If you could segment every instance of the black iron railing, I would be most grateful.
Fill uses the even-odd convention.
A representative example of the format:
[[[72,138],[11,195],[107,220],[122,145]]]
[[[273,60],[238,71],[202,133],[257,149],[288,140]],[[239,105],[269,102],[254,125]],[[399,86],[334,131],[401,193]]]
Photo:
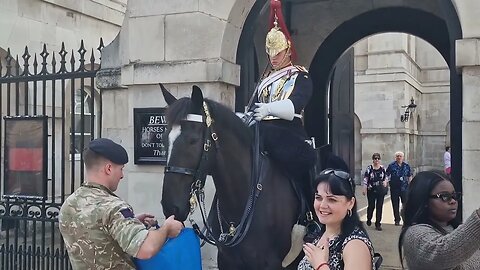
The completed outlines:
[[[79,50],[68,52],[63,42],[59,52],[49,52],[45,44],[39,55],[35,54],[32,59],[27,46],[21,58],[23,62],[22,66],[17,55],[14,59],[9,48],[4,54],[0,53],[0,110],[2,118],[0,124],[1,185],[0,216],[1,225],[0,236],[0,268],[5,270],[14,269],[71,269],[65,247],[58,229],[58,212],[65,199],[83,182],[84,174],[82,149],[88,141],[100,136],[101,126],[101,92],[95,88],[95,77],[99,67],[100,53],[104,46],[101,39],[98,48],[90,50],[90,58],[86,59],[87,51],[82,40]],[[42,116],[47,119],[47,131],[45,136],[47,152],[46,160],[43,160],[45,175],[42,179],[45,187],[41,196],[30,196],[26,190],[29,184],[27,177],[20,182],[16,182],[22,175],[11,178],[6,172],[12,169],[5,166],[6,150],[12,147],[4,144],[11,141],[4,140],[6,135],[4,118],[24,118],[28,116]]]

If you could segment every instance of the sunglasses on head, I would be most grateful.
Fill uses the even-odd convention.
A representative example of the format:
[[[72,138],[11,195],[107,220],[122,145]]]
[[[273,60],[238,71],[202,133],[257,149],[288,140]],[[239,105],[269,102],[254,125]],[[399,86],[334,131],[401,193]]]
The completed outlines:
[[[455,192],[451,193],[440,193],[433,195],[428,196],[433,199],[440,199],[444,202],[449,202],[453,199],[457,201],[460,199],[462,194],[459,192]]]
[[[324,175],[326,175],[333,174],[338,177],[345,180],[350,180],[350,176],[349,173],[346,172],[341,170],[327,169],[325,170],[324,170],[319,174]]]

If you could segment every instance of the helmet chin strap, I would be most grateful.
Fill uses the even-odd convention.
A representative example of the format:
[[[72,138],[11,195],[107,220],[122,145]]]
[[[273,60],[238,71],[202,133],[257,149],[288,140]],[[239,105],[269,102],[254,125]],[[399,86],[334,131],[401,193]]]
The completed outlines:
[[[290,51],[290,47],[288,47],[287,51],[282,59],[282,60],[279,65],[275,66],[271,63],[271,59],[270,62],[270,63],[272,67],[274,70],[278,70],[290,65],[292,65],[291,59],[290,56],[291,56]]]

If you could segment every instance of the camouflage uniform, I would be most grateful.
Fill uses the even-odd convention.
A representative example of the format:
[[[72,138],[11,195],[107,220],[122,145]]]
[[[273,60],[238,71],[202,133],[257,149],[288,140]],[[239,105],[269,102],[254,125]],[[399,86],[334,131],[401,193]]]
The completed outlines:
[[[64,239],[73,269],[104,269],[127,270],[136,269],[130,257],[136,255],[147,236],[148,232],[143,224],[135,218],[131,207],[119,198],[107,188],[98,184],[89,183],[82,186],[69,196],[61,208],[59,216],[59,228]]]

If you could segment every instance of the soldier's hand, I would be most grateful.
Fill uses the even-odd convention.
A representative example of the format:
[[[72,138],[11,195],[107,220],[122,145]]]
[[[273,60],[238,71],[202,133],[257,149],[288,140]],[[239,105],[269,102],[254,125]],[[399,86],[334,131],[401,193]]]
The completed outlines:
[[[174,215],[172,215],[165,220],[164,226],[166,226],[167,232],[168,237],[171,238],[178,236],[178,235],[181,231],[183,228],[183,224],[175,219]]]
[[[140,222],[144,223],[145,219],[148,218],[152,219],[155,218],[153,215],[149,214],[142,214],[135,217],[139,220],[140,220]]]

